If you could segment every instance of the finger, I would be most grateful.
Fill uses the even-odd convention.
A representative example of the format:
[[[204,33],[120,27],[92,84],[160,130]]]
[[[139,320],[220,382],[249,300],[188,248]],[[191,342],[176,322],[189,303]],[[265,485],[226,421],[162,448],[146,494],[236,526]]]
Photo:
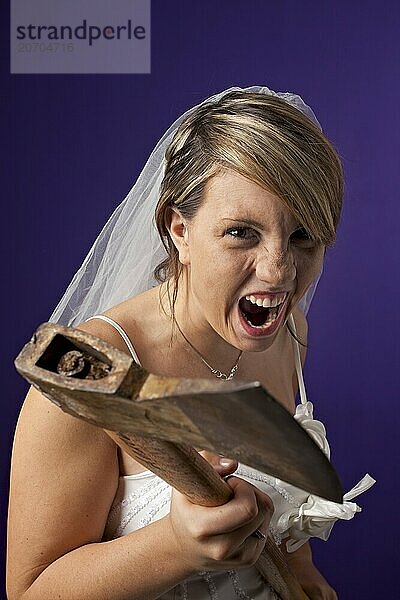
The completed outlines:
[[[192,523],[196,523],[196,536],[203,537],[234,534],[233,539],[235,549],[258,528],[264,535],[267,531],[272,512],[272,503],[270,498],[261,492],[254,486],[240,478],[230,476],[227,480],[233,492],[232,499],[222,506],[213,508],[194,505],[183,494],[173,489],[173,505],[177,507],[179,511],[190,509]]]
[[[228,458],[222,455],[211,452],[209,451],[203,450],[199,452],[213,467],[220,475],[221,477],[225,477],[231,474],[236,470],[238,466],[238,462],[236,460]]]
[[[266,511],[270,512],[272,517],[274,510],[274,505],[271,497],[252,484],[241,478],[233,475],[225,478],[226,482],[228,483],[235,493],[247,488],[242,487],[243,485],[247,487],[248,491],[252,491],[255,497],[257,504],[262,505]]]
[[[263,492],[257,488],[255,488],[255,495],[256,493],[257,500],[260,504],[264,506],[265,510],[270,514],[271,519],[275,511],[273,502],[270,496]]]
[[[229,502],[223,506],[232,513],[231,518],[231,527],[225,531],[233,531],[242,527],[247,524],[251,524],[256,517],[258,516],[260,505],[257,500],[256,492],[256,488],[241,478],[233,476],[229,476],[225,479],[232,490],[232,496]]]
[[[251,522],[238,529],[231,534],[232,542],[232,553],[239,552],[244,544],[249,543],[252,547],[261,549],[264,547],[269,530],[270,515],[270,511],[265,509],[265,505],[261,505],[257,517]],[[262,536],[258,535],[254,535],[256,531],[260,532]]]
[[[257,489],[256,490],[256,496],[258,501],[261,508],[261,511],[264,515],[263,521],[261,523],[257,528],[265,537],[269,534],[269,527],[271,519],[274,513],[274,505],[272,499],[266,494]]]
[[[249,536],[239,545],[234,549],[232,551],[227,557],[232,563],[232,567],[235,567],[236,564],[243,566],[243,564],[254,564],[260,555],[263,549],[265,544],[265,540],[259,539],[253,536]]]
[[[242,479],[230,476],[228,482],[233,491],[232,499],[224,505],[218,507],[218,511],[213,522],[213,535],[236,533],[236,546],[240,544],[254,531],[262,525],[262,531],[267,528],[272,514],[270,507],[270,498],[267,503],[264,498],[258,499],[256,494],[257,488]],[[267,525],[262,524],[267,516]]]
[[[254,512],[254,518],[250,519],[242,525],[235,528],[231,528],[230,533],[234,533],[235,545],[237,549],[251,536],[255,537],[261,543],[261,547],[265,545],[266,538],[269,532],[269,526],[274,510],[274,506],[271,498],[253,485],[231,476],[229,480],[231,486],[234,490],[236,497],[244,492],[247,492],[247,498],[245,494],[246,506],[247,510],[250,506],[253,511],[255,506],[250,502],[248,494],[252,494],[255,501],[256,509]],[[264,539],[254,536],[254,532],[258,530],[265,537]],[[241,481],[246,487],[241,490]]]
[[[245,524],[250,522],[258,515],[259,509],[253,486],[239,478],[229,477],[229,484],[232,489],[232,498],[226,503],[217,507],[205,507],[198,505],[192,504],[188,498],[183,494],[174,489],[173,492],[173,505],[177,508],[178,512],[185,512],[190,511],[191,515],[190,521],[194,525],[199,537],[217,536],[221,534],[225,535],[240,528]]]

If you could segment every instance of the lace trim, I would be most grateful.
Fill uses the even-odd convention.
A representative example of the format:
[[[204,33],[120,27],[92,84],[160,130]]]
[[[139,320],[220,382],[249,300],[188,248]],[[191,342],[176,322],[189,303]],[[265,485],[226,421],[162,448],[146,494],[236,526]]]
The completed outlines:
[[[160,489],[156,489],[154,493],[145,495],[146,497],[138,499],[138,503],[130,510],[127,513],[121,522],[113,536],[114,537],[120,537],[126,527],[133,518],[151,502],[157,498],[160,494],[169,489],[169,485],[162,481],[163,485],[159,485]]]
[[[276,483],[276,479],[270,476],[257,472],[251,470],[240,464],[235,474],[245,476],[255,481],[260,481],[270,486],[277,492],[290,504],[300,509],[301,503],[295,499],[293,495],[289,493],[286,489],[280,486]]]
[[[207,585],[210,597],[211,600],[219,600],[219,595],[214,581],[209,571],[203,571],[198,574],[203,578],[203,579]]]
[[[239,580],[238,574],[236,570],[231,570],[227,572],[227,575],[231,581],[233,589],[237,597],[241,600],[254,600],[254,598],[250,596],[249,595],[241,586]]]
[[[240,600],[254,600],[256,599],[248,594],[248,593],[241,585],[237,570],[231,569],[224,574],[229,578],[236,598]],[[219,595],[212,574],[208,571],[203,571],[198,573],[198,574],[205,582],[207,584],[210,600],[219,600]],[[281,599],[272,587],[267,581],[263,580],[266,587],[271,596],[271,600],[281,600]],[[188,591],[187,582],[180,583],[181,598],[184,600],[188,600]]]
[[[115,503],[111,509],[108,517],[110,521],[113,517],[120,508],[126,506],[130,504],[140,497],[149,492],[154,488],[161,485],[164,482],[160,479],[156,479],[142,486],[135,491],[130,494],[121,501]]]
[[[181,598],[181,600],[189,600],[188,593],[188,586],[186,581],[179,583],[179,590]]]
[[[166,496],[168,497],[163,498],[161,502],[156,506],[151,509],[145,516],[141,518],[140,523],[140,527],[142,527],[146,526],[150,523],[151,523],[156,514],[160,512],[164,506],[170,502],[170,495]]]
[[[274,541],[277,546],[281,545],[282,539],[282,537],[279,531],[274,527],[270,524],[269,527],[269,531]]]

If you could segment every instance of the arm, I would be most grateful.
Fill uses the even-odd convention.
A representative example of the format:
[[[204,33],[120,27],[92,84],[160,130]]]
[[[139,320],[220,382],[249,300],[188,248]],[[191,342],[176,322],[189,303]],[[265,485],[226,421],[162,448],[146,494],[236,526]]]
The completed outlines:
[[[155,599],[181,581],[203,569],[219,571],[255,563],[264,545],[250,534],[258,528],[266,533],[272,510],[269,498],[242,480],[233,477],[228,481],[234,492],[233,499],[221,508],[195,507],[183,495],[173,492],[170,514],[144,528],[112,541],[101,542],[105,525],[118,484],[119,468],[115,444],[104,431],[66,414],[32,388],[26,399],[17,424],[12,460],[8,527],[7,592],[9,600],[53,600],[56,595],[59,600],[126,600]],[[232,469],[221,470],[221,475],[232,473]]]
[[[290,569],[306,593],[310,600],[339,600],[335,590],[329,584],[314,564],[313,561],[311,548],[309,542],[307,542],[292,554],[287,552],[285,543],[283,540],[281,548],[287,559]]]
[[[115,445],[103,431],[65,414],[32,388],[28,395],[19,419],[13,452],[9,512],[7,587],[9,600],[53,599],[55,588],[59,599],[78,600],[123,599],[132,597],[132,591],[138,592],[136,598],[154,598],[189,575],[187,567],[178,557],[178,548],[172,544],[167,520],[162,520],[129,535],[106,543],[101,542],[104,526],[116,489],[118,477],[118,466]],[[156,578],[147,578],[146,574],[156,569],[160,570]],[[154,566],[154,555],[159,558]]]

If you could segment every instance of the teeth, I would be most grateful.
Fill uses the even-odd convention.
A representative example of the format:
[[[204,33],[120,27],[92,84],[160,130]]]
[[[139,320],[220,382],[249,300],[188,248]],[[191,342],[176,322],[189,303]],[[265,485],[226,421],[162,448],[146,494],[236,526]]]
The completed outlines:
[[[287,294],[285,293],[275,297],[271,299],[266,297],[267,298],[257,298],[253,295],[249,295],[244,298],[254,304],[261,307],[270,308],[275,307],[282,303],[285,299]]]
[[[279,311],[280,310],[275,308],[275,310],[271,310],[270,314],[269,314],[266,322],[262,325],[255,325],[253,324],[245,317],[246,320],[252,328],[259,329],[267,329],[276,319],[278,315]]]

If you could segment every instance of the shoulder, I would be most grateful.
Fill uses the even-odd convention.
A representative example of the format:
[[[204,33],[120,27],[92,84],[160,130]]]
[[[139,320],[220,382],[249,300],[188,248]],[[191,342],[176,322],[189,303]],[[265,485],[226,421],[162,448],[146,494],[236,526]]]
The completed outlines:
[[[93,315],[108,317],[123,330],[135,348],[142,338],[142,325],[144,321],[152,311],[152,303],[148,293],[139,296],[127,299],[127,300],[104,311],[101,315]],[[129,354],[129,349],[121,334],[113,324],[100,318],[95,318],[77,325],[78,328],[93,334],[111,344],[115,347],[124,352]]]
[[[123,330],[130,341],[142,365],[146,367],[149,363],[149,357],[154,356],[162,338],[163,330],[163,321],[160,308],[160,292],[158,286],[138,296],[129,299],[103,312],[102,316],[110,317]],[[111,324],[101,319],[93,319],[77,325],[77,327],[99,337],[125,353],[130,354],[128,347],[120,332]]]
[[[117,329],[110,323],[98,318],[96,318],[79,324],[76,327],[81,330],[86,331],[107,342],[119,350],[128,354],[130,353],[126,343]],[[102,315],[109,317],[123,329],[131,340],[131,334],[126,331],[127,328],[122,319],[118,319],[118,316],[114,315],[112,310],[102,313]]]

